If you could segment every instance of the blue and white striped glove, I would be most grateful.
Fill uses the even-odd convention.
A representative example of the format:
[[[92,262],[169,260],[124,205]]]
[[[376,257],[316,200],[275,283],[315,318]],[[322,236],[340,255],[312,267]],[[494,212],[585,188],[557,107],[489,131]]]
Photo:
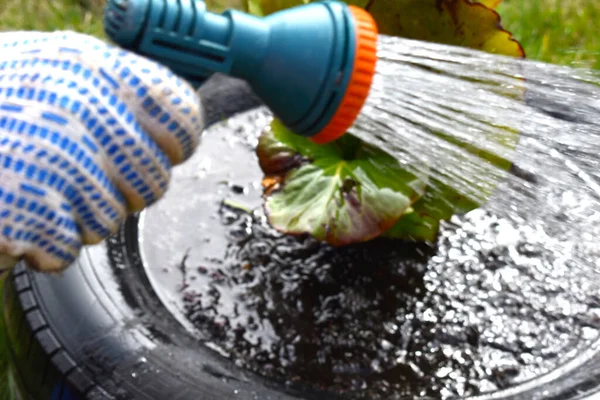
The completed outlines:
[[[25,259],[31,268],[44,271],[61,271],[73,262],[83,244],[94,244],[114,233],[129,212],[138,211],[156,201],[167,190],[171,166],[182,162],[190,156],[198,144],[203,125],[201,104],[192,87],[178,79],[167,69],[153,62],[88,36],[71,32],[0,32],[0,269],[12,266],[20,259]]]

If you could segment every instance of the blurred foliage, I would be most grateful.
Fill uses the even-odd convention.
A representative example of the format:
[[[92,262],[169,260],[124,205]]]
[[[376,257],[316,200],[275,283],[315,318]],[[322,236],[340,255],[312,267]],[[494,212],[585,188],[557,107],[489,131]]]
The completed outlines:
[[[502,16],[502,25],[519,39],[524,48],[528,58],[560,64],[573,64],[585,67],[600,68],[600,38],[594,25],[600,20],[600,1],[594,0],[503,0],[496,9]],[[11,30],[46,30],[71,29],[103,37],[101,21],[101,12],[105,0],[0,0],[0,31]],[[230,4],[244,10],[246,1],[241,0],[208,0],[209,7],[218,12]],[[487,5],[491,5],[499,0],[480,0]]]
[[[498,6],[501,0],[340,0],[346,3],[366,9],[373,17],[377,24],[379,33],[394,36],[473,48],[493,53],[515,56],[522,56],[523,52],[519,43],[515,40],[510,40],[510,33],[503,30],[497,13],[489,10]],[[247,0],[248,5],[242,7],[257,15],[264,16],[283,9],[317,1],[319,0]],[[237,2],[241,0],[231,0]]]
[[[0,0],[0,31],[13,30],[34,30],[41,31],[72,30],[97,36],[103,38],[102,20],[101,15],[105,0]]]
[[[504,0],[497,8],[502,18],[503,26],[514,34],[523,45],[528,58],[558,64],[565,64],[589,68],[600,68],[600,37],[596,25],[600,19],[600,1],[596,0]]]

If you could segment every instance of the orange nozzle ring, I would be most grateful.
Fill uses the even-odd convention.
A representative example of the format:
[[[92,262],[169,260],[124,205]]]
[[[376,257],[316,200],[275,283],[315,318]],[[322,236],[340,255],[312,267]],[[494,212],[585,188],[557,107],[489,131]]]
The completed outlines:
[[[348,6],[355,23],[356,48],[352,73],[346,91],[338,109],[328,124],[317,134],[310,138],[314,143],[324,144],[335,140],[342,136],[354,123],[368,96],[375,71],[375,67],[377,60],[377,55],[376,51],[378,30],[375,22],[370,14],[364,10],[355,6]]]

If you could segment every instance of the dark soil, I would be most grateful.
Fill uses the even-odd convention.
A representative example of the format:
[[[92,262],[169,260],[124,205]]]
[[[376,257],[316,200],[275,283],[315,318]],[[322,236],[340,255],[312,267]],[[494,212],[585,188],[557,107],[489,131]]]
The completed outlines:
[[[553,250],[553,245],[544,231],[524,225],[517,226],[480,209],[444,224],[436,245],[383,240],[335,249],[308,238],[288,237],[270,229],[260,208],[260,171],[251,151],[264,116],[236,119],[210,132],[195,160],[182,167],[169,195],[145,216],[144,235],[162,246],[145,246],[144,255],[154,284],[172,309],[186,317],[206,344],[243,367],[289,384],[342,393],[349,399],[389,399],[424,396],[439,398],[471,395],[505,388],[538,376],[571,359],[597,339],[600,327],[600,305],[590,286],[589,273],[568,267],[568,258]],[[255,210],[249,213],[233,203],[221,204],[224,199],[244,204]],[[232,130],[244,140],[231,139]]]

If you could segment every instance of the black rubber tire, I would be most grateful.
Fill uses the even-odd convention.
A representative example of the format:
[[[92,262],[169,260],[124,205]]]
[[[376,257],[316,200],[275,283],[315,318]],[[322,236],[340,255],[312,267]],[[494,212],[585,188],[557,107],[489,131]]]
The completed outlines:
[[[36,273],[19,264],[6,281],[2,305],[17,382],[25,397],[32,400],[107,399],[195,399],[297,399],[289,389],[278,387],[251,374],[241,371],[212,352],[199,346],[162,307],[159,300],[140,293],[125,293],[119,289],[119,279],[138,280],[140,285],[148,284],[130,268],[124,268],[119,274],[109,268],[99,268],[94,257],[94,251],[109,251],[106,243],[97,248],[86,248],[76,263],[60,275],[48,275]],[[244,82],[216,75],[203,85],[200,90],[205,103],[207,125],[212,125],[237,113],[257,107],[261,103]],[[124,224],[122,230],[136,230],[138,217],[132,216]],[[106,242],[119,243],[119,233]],[[133,260],[120,260],[126,265]]]
[[[46,275],[33,272],[20,263],[5,283],[2,309],[8,332],[8,338],[18,384],[25,397],[32,400],[111,399],[201,400],[252,399],[334,399],[331,395],[295,391],[289,387],[271,382],[243,370],[198,344],[162,305],[159,299],[150,295],[147,289],[150,285],[140,268],[135,268],[136,258],[111,260],[112,267],[97,264],[99,252],[105,254],[120,246],[134,246],[122,236],[136,233],[138,217],[132,216],[127,220],[118,234],[98,246],[85,249],[76,264],[60,275]],[[244,83],[216,75],[200,89],[204,98],[208,124],[212,125],[237,113],[257,107],[261,104]],[[593,356],[575,371],[547,384],[546,400],[597,398],[587,397],[598,390],[600,358]],[[532,400],[531,392],[509,395],[507,399]],[[122,254],[136,254],[136,248],[122,248],[112,256],[118,258]],[[120,284],[128,281],[127,291]]]

